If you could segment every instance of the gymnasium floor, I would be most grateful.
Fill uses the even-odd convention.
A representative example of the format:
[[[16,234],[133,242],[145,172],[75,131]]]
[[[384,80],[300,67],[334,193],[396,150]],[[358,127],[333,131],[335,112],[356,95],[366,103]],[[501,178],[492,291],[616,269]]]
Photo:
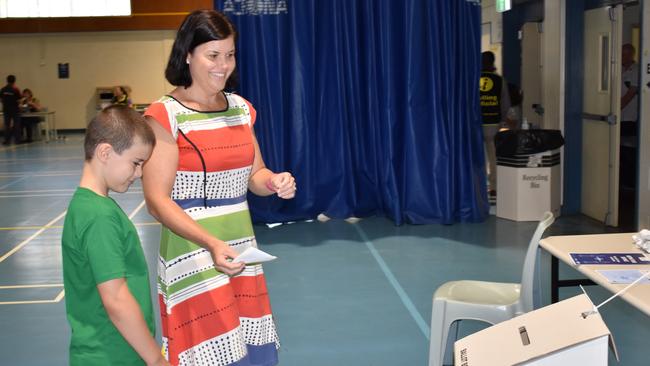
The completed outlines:
[[[384,218],[369,218],[355,224],[334,220],[325,223],[304,222],[272,228],[255,226],[260,247],[280,258],[265,267],[281,342],[280,364],[288,366],[374,365],[427,365],[431,295],[440,284],[453,279],[475,279],[518,282],[526,246],[536,223],[516,223],[491,216],[485,223],[475,224],[406,226],[397,227]],[[78,182],[82,161],[81,135],[72,135],[64,142],[40,143],[0,148],[0,365],[66,365],[69,330],[65,315],[60,248],[61,227],[67,204]],[[650,337],[650,319],[622,301],[616,300],[603,308],[603,316],[614,336],[621,356],[620,366],[648,365],[646,346]],[[141,187],[138,181],[127,194],[113,195],[138,228],[153,276],[160,227],[144,209]],[[586,218],[578,216],[559,219],[550,231],[555,234],[603,233],[604,227]],[[595,302],[605,299],[609,294],[595,286],[587,289]],[[477,323],[463,322],[460,329],[461,336],[481,327]],[[562,291],[563,298],[578,293],[577,289]],[[564,267],[564,275],[575,276],[572,270]]]

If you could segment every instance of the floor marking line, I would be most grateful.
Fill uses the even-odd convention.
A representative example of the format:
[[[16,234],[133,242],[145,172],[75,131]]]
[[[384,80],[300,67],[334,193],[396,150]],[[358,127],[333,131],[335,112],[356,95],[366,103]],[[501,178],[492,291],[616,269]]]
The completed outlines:
[[[134,210],[128,217],[131,221],[135,215],[145,206],[145,200],[143,200]]]
[[[70,170],[48,171],[0,171],[0,177],[26,176],[46,176],[50,175],[54,176],[59,175],[81,175],[82,171],[81,168],[77,170]]]
[[[36,230],[41,229],[46,227],[42,226],[22,226],[20,227],[0,227],[0,231],[10,231],[29,230]],[[53,225],[49,227],[46,228],[49,229],[59,229],[63,227],[62,225]]]
[[[430,334],[430,328],[424,320],[405,291],[399,283],[373,244],[362,229],[358,224],[354,224],[354,226],[372,255],[379,265],[384,274],[397,293],[406,308],[427,340],[429,340]]]
[[[43,190],[24,190],[8,191],[0,192],[0,194],[18,194],[37,193],[44,193],[65,192],[73,192],[77,190],[75,189],[47,189]],[[1,191],[2,187],[0,187]]]
[[[48,227],[42,226],[29,226],[7,227],[0,227],[0,231],[7,231],[30,230],[36,230],[44,228],[47,229],[62,229],[64,225],[52,225]],[[151,226],[162,225],[158,222],[144,222],[140,223],[134,223],[134,226],[138,227],[139,226]]]
[[[76,176],[80,176],[81,172],[78,172],[74,173],[66,173],[38,174],[4,174],[0,175],[0,178],[6,178],[27,177],[55,177]]]
[[[36,304],[41,304],[58,303],[63,299],[65,294],[65,290],[61,290],[55,298],[51,300],[37,300],[15,301],[10,301],[0,302],[0,305],[15,305]]]
[[[14,301],[0,302],[0,305],[14,305],[35,304],[40,304],[55,303],[61,301],[59,300],[54,299],[52,300],[42,300],[22,301]]]
[[[63,284],[35,284],[33,285],[12,285],[0,286],[0,290],[7,289],[14,289],[33,288],[44,288],[59,287],[63,287]]]
[[[6,188],[24,180],[28,178],[30,176],[24,176],[17,179],[2,186],[0,186],[0,190],[2,190]],[[14,178],[16,177],[11,177]]]
[[[54,302],[60,302],[63,298],[65,294],[65,290],[62,290],[57,296],[54,300]]]
[[[59,215],[48,223],[42,228],[19,244],[1,257],[0,258],[0,264],[7,258],[19,250],[26,245],[32,240],[38,236],[55,223],[63,217],[64,217],[68,210],[66,210]]]
[[[0,194],[0,198],[26,198],[47,197],[59,197],[70,196],[75,192],[71,192],[67,193],[61,193],[39,194],[25,194],[9,195],[5,195],[1,193]]]
[[[0,163],[26,162],[45,162],[60,161],[79,160],[83,160],[77,156],[70,156],[68,157],[59,157],[53,158],[49,157],[45,158],[16,158],[4,159],[0,159]]]
[[[0,192],[0,198],[21,198],[44,197],[56,197],[69,196],[75,192],[64,193],[60,193],[40,194],[29,194],[5,195]],[[140,190],[139,191],[135,190],[137,191],[130,191],[122,193],[120,194],[139,194],[144,192]]]
[[[24,151],[27,147],[32,146],[40,145],[44,142],[40,141],[33,141],[33,142],[17,144],[6,146],[0,148],[0,152],[9,151],[14,151],[18,148],[20,148]]]
[[[39,174],[60,173],[76,173],[74,172],[81,174],[81,167],[80,169],[72,170],[49,170],[27,171],[6,171],[0,170],[0,175],[11,174],[23,174],[28,175]]]

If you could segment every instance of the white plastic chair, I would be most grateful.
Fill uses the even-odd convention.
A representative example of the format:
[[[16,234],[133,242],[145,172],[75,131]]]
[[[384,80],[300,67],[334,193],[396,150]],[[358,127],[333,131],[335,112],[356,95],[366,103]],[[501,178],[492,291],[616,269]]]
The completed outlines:
[[[550,212],[545,212],[529,244],[524,263],[521,284],[463,280],[447,282],[438,288],[433,296],[433,304],[431,326],[429,357],[429,366],[442,366],[450,327],[456,321],[465,319],[482,321],[492,324],[496,324],[533,310],[533,286],[534,274],[538,245],[544,232],[554,221],[554,215]]]

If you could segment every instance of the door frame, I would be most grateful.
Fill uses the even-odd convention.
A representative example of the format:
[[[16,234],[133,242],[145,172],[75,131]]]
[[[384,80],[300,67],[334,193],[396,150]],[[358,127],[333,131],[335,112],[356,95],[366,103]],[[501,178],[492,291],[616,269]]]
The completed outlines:
[[[650,32],[650,3],[646,0],[640,2],[641,17],[640,48],[637,52],[641,66],[639,92],[639,155],[637,201],[637,228],[650,228],[650,144],[643,144],[642,141],[650,141],[650,37],[643,35]]]

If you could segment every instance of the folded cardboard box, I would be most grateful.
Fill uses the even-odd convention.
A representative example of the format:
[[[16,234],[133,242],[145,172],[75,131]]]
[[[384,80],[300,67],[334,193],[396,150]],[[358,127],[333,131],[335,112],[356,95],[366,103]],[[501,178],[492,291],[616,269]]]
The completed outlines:
[[[589,298],[583,294],[545,307],[495,325],[457,341],[454,346],[455,366],[497,366],[501,365],[556,366],[577,365],[606,366],[608,362],[608,343],[618,359],[618,355],[610,332],[598,312],[585,317],[583,313],[591,310],[593,305]]]

